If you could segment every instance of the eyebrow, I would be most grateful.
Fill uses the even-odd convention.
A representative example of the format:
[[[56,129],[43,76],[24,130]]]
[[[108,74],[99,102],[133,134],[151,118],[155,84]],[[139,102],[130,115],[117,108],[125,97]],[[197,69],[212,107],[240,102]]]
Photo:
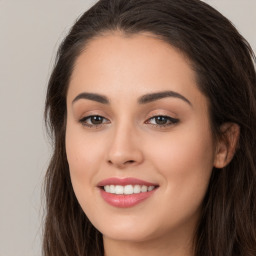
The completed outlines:
[[[86,99],[98,102],[104,104],[109,104],[110,102],[107,97],[99,94],[93,93],[88,93],[84,92],[79,94],[74,98],[73,102],[72,100],[72,104],[73,104],[77,101],[81,99]]]
[[[191,102],[186,98],[182,95],[176,92],[172,91],[165,91],[161,92],[158,92],[144,95],[139,98],[138,102],[139,104],[143,104],[151,102],[157,100],[168,97],[172,97],[180,99],[184,101],[190,105],[192,106]]]
[[[192,106],[191,102],[186,98],[182,95],[176,92],[172,91],[161,91],[163,92],[159,92],[147,94],[140,97],[139,96],[138,103],[140,104],[144,104],[148,103],[161,99],[169,97],[177,98],[182,100]],[[105,96],[100,94],[94,93],[90,93],[84,92],[77,95],[72,102],[72,104],[81,99],[86,99],[98,102],[104,104],[110,104],[110,100]]]

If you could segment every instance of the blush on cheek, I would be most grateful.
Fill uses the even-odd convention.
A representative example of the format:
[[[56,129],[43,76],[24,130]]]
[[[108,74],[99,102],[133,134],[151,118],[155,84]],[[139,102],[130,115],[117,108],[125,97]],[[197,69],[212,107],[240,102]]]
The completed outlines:
[[[206,178],[207,180],[210,172],[211,172],[213,164],[213,153],[211,145],[211,141],[206,141],[210,139],[203,136],[197,135],[194,132],[194,136],[190,136],[186,135],[180,136],[178,135],[171,138],[163,143],[159,143],[158,146],[155,146],[150,158],[152,162],[155,166],[158,171],[163,173],[165,177],[168,177],[172,181],[178,180],[183,183],[186,180],[190,179],[194,179],[194,177],[207,176]]]

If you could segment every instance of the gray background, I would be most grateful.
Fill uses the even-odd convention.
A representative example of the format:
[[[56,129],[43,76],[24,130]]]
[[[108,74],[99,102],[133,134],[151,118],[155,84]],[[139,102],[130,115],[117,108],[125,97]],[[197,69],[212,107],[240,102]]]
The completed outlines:
[[[43,116],[44,101],[47,81],[52,68],[57,47],[77,17],[96,1],[92,0],[46,0],[42,1],[30,0],[0,0],[0,129],[0,256],[41,256],[41,234],[43,210],[41,194],[42,182],[50,156],[51,148],[44,129]],[[210,4],[228,17],[256,51],[256,14],[256,0],[205,0]]]

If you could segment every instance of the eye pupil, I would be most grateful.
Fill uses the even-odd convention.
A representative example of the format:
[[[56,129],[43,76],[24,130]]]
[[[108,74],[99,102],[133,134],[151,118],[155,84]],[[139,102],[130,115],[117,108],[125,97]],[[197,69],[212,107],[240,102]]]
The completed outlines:
[[[160,125],[162,124],[166,124],[168,120],[167,119],[167,118],[163,116],[160,116],[156,117],[156,123]]]
[[[94,123],[95,125],[103,123],[102,122],[103,118],[99,116],[95,116],[91,117],[91,121],[93,125]]]

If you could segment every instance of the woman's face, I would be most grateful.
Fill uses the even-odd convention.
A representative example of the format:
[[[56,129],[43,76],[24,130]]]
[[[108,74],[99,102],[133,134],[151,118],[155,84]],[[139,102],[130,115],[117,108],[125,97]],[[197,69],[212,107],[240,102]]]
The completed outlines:
[[[94,226],[108,239],[130,241],[144,241],[166,237],[176,237],[186,234],[191,237],[200,213],[200,207],[206,191],[215,159],[215,148],[210,126],[207,99],[198,89],[194,72],[185,56],[168,44],[149,34],[138,34],[129,37],[116,32],[93,39],[76,61],[67,95],[66,149],[73,188],[81,207]]]

